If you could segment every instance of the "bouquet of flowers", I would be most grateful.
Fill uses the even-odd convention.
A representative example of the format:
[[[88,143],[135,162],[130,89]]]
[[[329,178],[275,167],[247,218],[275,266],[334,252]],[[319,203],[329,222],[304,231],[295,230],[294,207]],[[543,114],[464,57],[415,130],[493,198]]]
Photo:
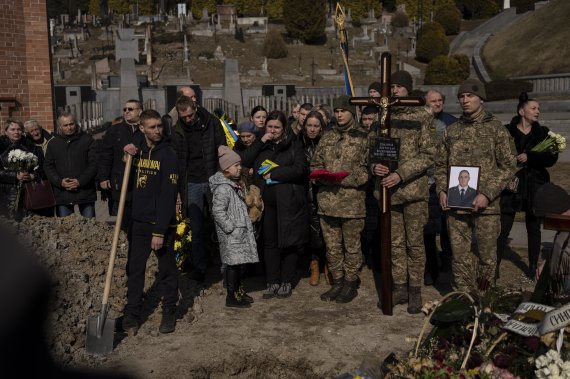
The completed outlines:
[[[548,352],[538,357],[535,361],[536,371],[535,369],[535,374],[538,379],[547,378],[570,378],[570,361],[564,361],[556,350],[549,350]]]
[[[24,151],[20,149],[14,149],[9,152],[7,158],[7,169],[11,171],[18,172],[32,172],[38,168],[38,157],[32,153]]]
[[[181,213],[177,213],[176,218],[177,223],[174,244],[174,248],[176,261],[178,268],[181,268],[189,254],[190,254],[192,237],[189,225],[189,220],[183,217]]]
[[[548,136],[542,141],[531,149],[532,152],[546,152],[548,151],[554,153],[559,153],[563,151],[566,147],[566,141],[564,137],[549,130]]]

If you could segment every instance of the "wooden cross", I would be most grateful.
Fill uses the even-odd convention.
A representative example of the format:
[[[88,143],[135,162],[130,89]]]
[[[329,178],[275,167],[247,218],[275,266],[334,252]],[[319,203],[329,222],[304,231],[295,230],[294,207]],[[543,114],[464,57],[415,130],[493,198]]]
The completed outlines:
[[[383,53],[381,57],[381,78],[382,92],[380,98],[360,97],[353,97],[349,100],[350,104],[360,106],[375,106],[379,108],[379,129],[375,144],[371,145],[370,158],[370,163],[380,163],[389,167],[391,172],[396,169],[399,158],[399,139],[390,138],[390,110],[392,106],[420,106],[425,105],[425,99],[418,97],[391,97],[391,53]],[[392,292],[393,284],[391,254],[391,226],[390,193],[387,187],[382,186],[380,198],[381,209],[380,216],[380,250],[382,293],[382,312],[386,315],[393,315]],[[379,188],[382,177],[377,177],[377,183]]]

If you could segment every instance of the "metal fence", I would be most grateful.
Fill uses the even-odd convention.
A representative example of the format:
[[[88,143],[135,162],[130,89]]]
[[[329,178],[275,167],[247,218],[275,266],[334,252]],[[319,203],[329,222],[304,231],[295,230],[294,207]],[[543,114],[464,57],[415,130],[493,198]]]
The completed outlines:
[[[304,95],[288,97],[288,98],[281,96],[258,96],[250,97],[248,103],[248,107],[246,116],[248,116],[250,111],[259,104],[269,111],[276,110],[280,110],[286,115],[290,115],[294,106],[298,104],[309,103],[313,104],[315,106],[323,104],[328,105],[332,110],[333,100],[339,95],[332,93],[328,94],[314,95]]]
[[[75,120],[80,126],[82,131],[87,132],[93,132],[101,128],[104,124],[103,117],[103,103],[99,102],[93,102],[83,102],[78,104],[66,105],[65,110],[73,115]]]
[[[241,106],[234,104],[219,98],[207,98],[203,100],[203,107],[207,109],[211,114],[216,109],[221,109],[230,117],[237,122],[241,114]]]

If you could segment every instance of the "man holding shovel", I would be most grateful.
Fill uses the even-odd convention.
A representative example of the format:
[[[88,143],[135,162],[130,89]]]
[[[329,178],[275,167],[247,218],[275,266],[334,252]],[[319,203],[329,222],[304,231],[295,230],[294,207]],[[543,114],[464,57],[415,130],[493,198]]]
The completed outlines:
[[[178,273],[175,260],[174,247],[176,198],[178,189],[178,175],[177,156],[168,139],[163,137],[163,128],[160,115],[155,110],[144,110],[140,116],[140,128],[145,140],[138,149],[132,144],[126,145],[124,151],[133,156],[133,169],[131,175],[133,179],[132,204],[132,211],[129,238],[130,249],[127,266],[127,304],[124,311],[123,329],[134,335],[138,329],[142,305],[146,264],[151,251],[156,254],[158,261],[158,286],[162,300],[162,317],[159,329],[160,333],[170,333],[174,331],[176,322],[175,314],[178,297]]]

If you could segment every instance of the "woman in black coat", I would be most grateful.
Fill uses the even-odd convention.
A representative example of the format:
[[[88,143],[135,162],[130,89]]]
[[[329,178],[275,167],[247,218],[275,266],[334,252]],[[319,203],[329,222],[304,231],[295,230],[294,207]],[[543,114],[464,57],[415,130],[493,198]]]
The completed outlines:
[[[0,214],[7,217],[18,221],[28,214],[23,205],[24,194],[23,183],[35,180],[39,180],[41,175],[41,168],[43,165],[43,154],[42,149],[23,137],[24,129],[22,122],[14,119],[8,119],[4,127],[4,135],[0,137]],[[33,153],[38,159],[38,167],[32,172],[17,172],[10,169],[8,161],[9,152],[17,149]]]
[[[531,151],[535,146],[547,138],[549,129],[540,125],[538,121],[540,113],[539,103],[533,99],[529,99],[527,93],[522,93],[519,99],[516,116],[512,119],[511,123],[506,126],[514,140],[517,152],[518,171],[516,177],[502,193],[500,202],[501,208],[501,229],[497,245],[497,278],[499,274],[499,265],[504,253],[507,243],[509,234],[512,228],[516,212],[524,211],[528,240],[528,253],[529,263],[528,276],[534,279],[540,252],[541,242],[540,221],[534,214],[534,198],[538,187],[550,181],[550,177],[546,168],[554,165],[558,158],[558,154],[549,151],[541,152],[535,152]]]
[[[267,284],[267,288],[263,293],[263,298],[268,299],[274,297],[284,298],[291,295],[291,286],[297,262],[298,254],[308,240],[308,222],[306,188],[308,173],[308,167],[302,145],[288,126],[285,115],[279,111],[271,111],[268,116],[265,127],[268,141],[263,145],[253,165],[254,171],[253,183],[261,189],[264,205],[264,211],[262,231]],[[265,174],[259,175],[258,170],[267,158],[279,166]]]

